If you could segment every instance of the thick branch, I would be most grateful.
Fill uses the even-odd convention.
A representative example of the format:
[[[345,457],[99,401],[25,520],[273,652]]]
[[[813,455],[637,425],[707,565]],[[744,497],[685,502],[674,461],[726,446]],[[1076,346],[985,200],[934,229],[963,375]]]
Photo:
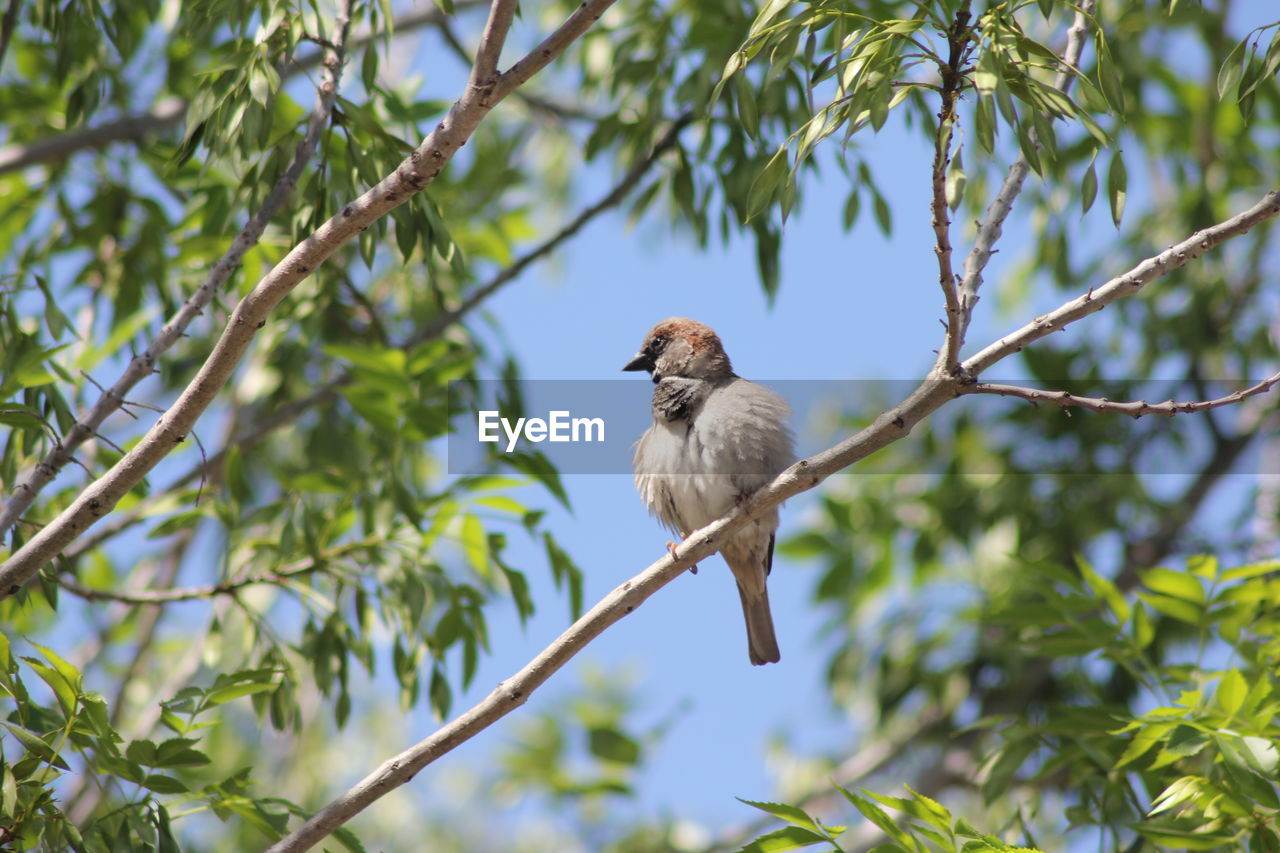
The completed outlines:
[[[152,373],[159,358],[181,338],[192,321],[201,314],[217,292],[238,268],[245,253],[257,244],[267,226],[294,191],[298,180],[312,157],[335,103],[345,54],[344,46],[350,25],[350,4],[350,0],[340,7],[333,46],[325,51],[325,69],[306,131],[295,151],[293,160],[274,185],[261,207],[233,240],[229,248],[208,273],[202,283],[145,349],[133,357],[125,371],[110,389],[103,392],[85,417],[78,421],[18,485],[13,496],[0,513],[0,540],[34,501],[38,494],[72,458],[76,449],[95,434],[104,421],[122,405],[129,391]]]
[[[1144,401],[1131,401],[1123,402],[1077,395],[1068,392],[994,383],[975,383],[964,387],[963,394],[988,394],[1015,397],[1034,403],[1045,402],[1054,404],[1063,408],[1078,407],[1100,412],[1108,412],[1126,414],[1136,419],[1144,415],[1160,415],[1171,416],[1175,414],[1201,412],[1233,404],[1266,392],[1280,382],[1280,372],[1249,387],[1215,399],[1198,401],[1178,401],[1168,400],[1161,403],[1148,403]]]
[[[1223,222],[1202,230],[1160,253],[1143,261],[1129,271],[1037,318],[1030,323],[990,345],[963,363],[962,368],[974,377],[994,363],[1039,339],[1105,307],[1120,298],[1136,293],[1145,285],[1209,251],[1228,239],[1237,236],[1280,214],[1280,190],[1272,190],[1251,208]]]
[[[974,243],[966,259],[960,287],[960,298],[962,309],[959,343],[963,344],[973,310],[979,300],[979,291],[983,282],[982,274],[1002,233],[1002,228],[1029,172],[1029,163],[1020,152],[978,226]],[[1068,92],[1074,76],[1073,70],[1078,67],[1094,6],[1094,0],[1081,0],[1068,35],[1067,43],[1062,56],[1063,66],[1055,77],[1054,86],[1064,93]]]
[[[500,77],[492,92],[480,92],[468,87],[443,120],[392,174],[347,206],[289,252],[236,307],[214,349],[180,397],[135,446],[114,467],[87,488],[58,516],[0,566],[0,598],[15,594],[44,565],[116,505],[155,465],[180,443],[227,382],[257,333],[277,304],[341,246],[433,181],[496,103],[556,57],[609,7],[615,0],[587,0],[533,52]]]

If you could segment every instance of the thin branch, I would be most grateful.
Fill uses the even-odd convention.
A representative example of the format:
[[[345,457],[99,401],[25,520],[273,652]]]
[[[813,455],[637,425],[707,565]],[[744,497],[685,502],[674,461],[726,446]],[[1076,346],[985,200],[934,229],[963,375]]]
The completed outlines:
[[[1225,241],[1239,235],[1280,214],[1280,190],[1271,190],[1257,203],[1234,217],[1200,231],[1160,253],[1144,260],[1127,272],[1066,303],[988,346],[964,362],[962,368],[974,377],[994,363],[1039,339],[1107,306],[1118,299],[1140,291],[1143,286],[1211,250]]]
[[[871,425],[825,451],[796,463],[724,516],[698,530],[635,577],[614,589],[513,676],[499,684],[488,696],[420,742],[388,760],[269,849],[267,853],[302,853],[393,789],[405,784],[424,768],[525,703],[530,695],[604,630],[639,608],[648,598],[692,566],[716,553],[727,537],[787,499],[817,486],[826,478],[908,435],[915,425],[962,392],[965,380],[938,367],[901,403],[877,417]],[[1198,254],[1280,212],[1280,191],[1269,194],[1258,206],[1195,235],[1196,249],[1183,249],[1176,264],[1166,259],[1144,282],[1158,277]],[[1001,340],[961,366],[973,373],[1016,350]],[[1125,287],[1100,288],[1098,298],[1110,301],[1136,293],[1141,288],[1132,286],[1131,275],[1123,277]],[[1051,320],[1041,317],[1033,331],[1019,330],[1033,340],[1043,335],[1038,326]],[[1069,303],[1053,321],[1066,325]]]
[[[181,338],[192,321],[201,314],[217,292],[239,267],[244,254],[257,244],[267,226],[292,194],[302,173],[311,159],[328,121],[335,101],[345,55],[344,44],[350,25],[351,0],[340,5],[336,21],[335,50],[325,52],[325,68],[305,134],[297,146],[292,161],[276,182],[261,207],[239,233],[196,290],[143,351],[132,358],[127,368],[113,386],[101,394],[87,415],[76,422],[59,444],[55,444],[19,485],[0,513],[0,540],[35,500],[38,494],[72,458],[75,449],[96,433],[106,418],[124,404],[126,395],[133,387],[154,372],[159,358]]]
[[[245,575],[221,583],[194,587],[158,589],[145,589],[123,592],[87,587],[65,576],[56,577],[56,583],[71,593],[88,601],[110,601],[130,605],[152,605],[184,601],[209,599],[232,594],[247,587],[257,585],[280,585],[292,579],[326,569],[331,561],[354,552],[380,544],[380,540],[366,539],[336,547],[323,554],[303,559],[275,571]]]
[[[533,53],[520,60],[489,89],[468,88],[431,133],[389,176],[338,212],[295,247],[238,303],[212,352],[174,404],[116,465],[84,490],[56,519],[45,526],[0,566],[0,598],[15,594],[39,569],[112,509],[181,441],[228,382],[247,349],[278,303],[344,244],[431,183],[499,101],[561,53],[616,0],[586,0]]]
[[[1062,391],[994,383],[976,383],[963,387],[962,394],[988,394],[1020,398],[1033,403],[1048,402],[1064,408],[1078,407],[1100,412],[1120,413],[1136,418],[1146,415],[1159,415],[1170,416],[1180,413],[1203,412],[1233,404],[1266,392],[1280,382],[1280,371],[1270,377],[1249,387],[1215,399],[1196,401],[1178,401],[1168,400],[1161,403],[1148,403],[1144,401],[1133,401],[1121,402],[1107,399],[1081,396]]]
[[[963,345],[973,310],[980,298],[979,294],[983,281],[983,272],[1002,234],[1002,228],[1029,172],[1029,163],[1020,152],[978,226],[974,243],[966,259],[960,286],[960,298],[962,314],[959,330],[959,344]],[[1056,75],[1054,85],[1065,94],[1069,91],[1074,76],[1073,71],[1078,67],[1094,6],[1094,0],[1081,0],[1068,35],[1062,58],[1063,66]],[[1033,130],[1032,142],[1037,142]]]
[[[950,148],[955,120],[955,105],[964,80],[961,70],[970,51],[970,1],[964,0],[957,10],[947,35],[949,49],[948,60],[940,69],[941,81],[941,105],[935,137],[931,187],[931,222],[935,235],[935,252],[939,269],[939,283],[943,292],[947,317],[944,342],[938,357],[949,374],[957,369],[962,339],[962,309],[951,259],[953,251],[949,231],[951,223],[946,194],[946,173],[951,160]]]
[[[0,148],[0,174],[51,161],[62,160],[81,150],[100,150],[115,142],[124,141],[140,141],[152,135],[180,124],[187,111],[187,103],[183,98],[169,97],[161,100],[145,113],[131,115],[91,127],[81,128],[53,135],[24,144],[13,144]]]

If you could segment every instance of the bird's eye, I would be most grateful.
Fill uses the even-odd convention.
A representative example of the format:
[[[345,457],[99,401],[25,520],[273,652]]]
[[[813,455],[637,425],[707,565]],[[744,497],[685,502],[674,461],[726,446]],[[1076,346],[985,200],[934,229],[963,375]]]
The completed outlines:
[[[652,338],[649,347],[649,351],[656,354],[661,352],[665,347],[668,340],[665,335],[659,335]]]

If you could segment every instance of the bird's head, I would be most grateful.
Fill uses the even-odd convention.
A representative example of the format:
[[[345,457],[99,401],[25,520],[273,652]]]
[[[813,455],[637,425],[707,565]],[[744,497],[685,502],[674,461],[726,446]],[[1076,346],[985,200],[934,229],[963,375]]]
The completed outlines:
[[[732,375],[731,364],[716,333],[704,324],[688,318],[670,318],[655,325],[648,333],[640,350],[634,358],[624,366],[623,371],[647,371],[656,383],[667,377],[713,380]]]

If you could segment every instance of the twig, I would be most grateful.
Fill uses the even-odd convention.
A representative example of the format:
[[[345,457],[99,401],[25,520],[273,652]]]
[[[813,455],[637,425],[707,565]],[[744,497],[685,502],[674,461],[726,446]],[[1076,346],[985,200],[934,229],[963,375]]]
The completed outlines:
[[[56,583],[69,592],[88,601],[109,601],[132,605],[151,605],[200,599],[209,599],[234,593],[248,586],[269,584],[278,585],[291,579],[325,569],[331,561],[347,554],[379,544],[379,540],[367,539],[337,547],[324,554],[297,561],[289,566],[270,572],[246,575],[220,583],[195,587],[141,590],[124,592],[87,587],[66,576],[56,577]]]
[[[1133,401],[1121,402],[1107,399],[1081,396],[1058,390],[1050,390],[995,383],[975,383],[963,387],[962,394],[988,394],[1020,398],[1033,403],[1045,402],[1054,404],[1063,408],[1078,407],[1095,411],[1125,414],[1135,418],[1150,414],[1170,416],[1180,413],[1203,412],[1233,404],[1266,392],[1280,382],[1280,371],[1270,377],[1249,387],[1215,399],[1183,402],[1170,400],[1160,403],[1148,403],[1144,401]]]
[[[557,30],[492,84],[479,89],[470,86],[423,142],[389,176],[338,212],[295,247],[237,304],[213,351],[169,410],[114,467],[85,489],[56,519],[45,526],[0,566],[0,598],[15,594],[40,568],[106,514],[181,441],[226,384],[256,335],[278,303],[345,243],[432,182],[496,104],[558,56],[617,0],[584,0]]]
[[[973,246],[967,256],[960,285],[961,319],[959,326],[959,344],[963,345],[973,310],[980,298],[979,294],[983,281],[982,274],[994,251],[994,247],[1002,235],[1002,228],[1029,172],[1029,165],[1024,155],[1019,153],[1005,178],[999,191],[979,223]],[[1078,66],[1088,31],[1088,22],[1093,12],[1094,0],[1081,0],[1068,34],[1067,43],[1062,55],[1063,67],[1056,75],[1054,85],[1065,94],[1069,91],[1074,76],[1071,71]],[[1032,130],[1033,145],[1036,139]]]
[[[178,312],[169,320],[143,352],[134,356],[124,372],[111,388],[101,394],[88,414],[76,422],[63,439],[50,450],[19,485],[0,513],[0,540],[32,503],[39,493],[69,461],[77,447],[96,433],[106,418],[124,404],[126,394],[141,381],[153,373],[158,359],[182,337],[189,324],[198,316],[239,266],[244,254],[256,244],[269,223],[284,205],[313,154],[336,101],[344,54],[343,46],[350,26],[350,0],[339,7],[335,50],[326,52],[324,73],[317,91],[316,104],[309,118],[306,132],[296,148],[292,162],[276,182],[261,207],[234,239],[230,246]]]

